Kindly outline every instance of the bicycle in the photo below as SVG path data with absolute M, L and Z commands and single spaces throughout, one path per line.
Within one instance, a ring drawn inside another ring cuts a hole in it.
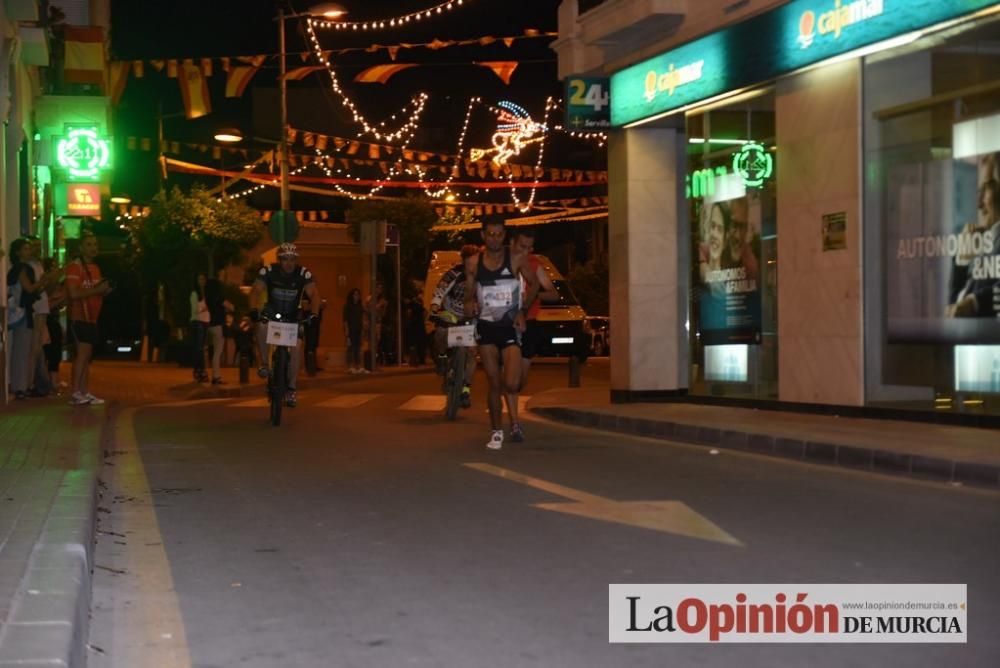
M 308 321 L 308 318 L 294 321 L 282 322 L 280 313 L 273 316 L 261 315 L 261 322 L 266 324 L 266 340 L 269 345 L 274 346 L 271 365 L 268 375 L 268 392 L 270 408 L 270 420 L 273 426 L 280 426 L 282 411 L 288 390 L 288 375 L 291 357 L 290 349 L 296 348 L 298 343 L 300 325 Z
M 477 345 L 475 334 L 475 320 L 466 320 L 464 325 L 456 325 L 449 327 L 447 332 L 448 358 L 448 364 L 445 373 L 443 386 L 446 397 L 445 416 L 447 420 L 452 421 L 456 419 L 461 402 L 462 391 L 467 381 L 465 374 L 470 349 Z

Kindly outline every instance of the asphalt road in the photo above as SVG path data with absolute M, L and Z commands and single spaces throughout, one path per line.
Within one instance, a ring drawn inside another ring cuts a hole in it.
M 906 481 L 678 444 L 668 444 L 526 419 L 527 442 L 495 452 L 484 448 L 489 435 L 480 377 L 474 392 L 474 406 L 452 424 L 429 406 L 437 400 L 432 374 L 358 378 L 304 392 L 280 429 L 266 425 L 267 408 L 249 398 L 143 408 L 122 416 L 116 451 L 108 453 L 96 561 L 90 666 L 305 666 L 586 667 L 635 666 L 999 666 L 1000 638 L 990 630 L 1000 623 L 1000 494 Z M 968 645 L 612 645 L 608 643 L 608 583 L 968 583 L 970 639 Z M 678 501 L 710 524 L 665 518 L 651 529 L 534 505 L 567 502 L 573 494 L 623 501 Z M 565 383 L 565 365 L 540 365 L 528 393 Z M 607 373 L 599 363 L 583 375 Z

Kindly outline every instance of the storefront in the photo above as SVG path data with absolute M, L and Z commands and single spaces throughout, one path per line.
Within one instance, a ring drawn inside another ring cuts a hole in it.
M 1000 71 L 1000 3 L 995 0 L 793 0 L 611 73 L 610 208 L 612 318 L 629 339 L 612 360 L 613 397 L 623 401 L 678 394 L 828 406 L 890 407 L 949 414 L 1000 415 Z

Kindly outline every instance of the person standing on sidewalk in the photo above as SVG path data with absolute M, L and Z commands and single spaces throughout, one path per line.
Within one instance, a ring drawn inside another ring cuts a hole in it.
M 27 239 L 19 238 L 12 242 L 10 248 L 11 267 L 6 276 L 8 294 L 7 299 L 7 327 L 10 333 L 9 342 L 10 388 L 16 400 L 26 400 L 30 376 L 33 334 L 32 300 L 30 294 L 26 293 L 23 278 L 32 271 L 27 263 L 31 254 L 30 244 Z
M 520 337 L 525 328 L 525 318 L 528 309 L 536 297 L 539 287 L 537 276 L 530 271 L 526 256 L 513 254 L 505 244 L 506 230 L 502 221 L 483 221 L 482 230 L 485 251 L 466 260 L 465 316 L 478 315 L 477 337 L 481 357 L 488 381 L 488 404 L 492 432 L 487 448 L 500 449 L 503 443 L 504 433 L 502 427 L 502 394 L 508 395 L 512 441 L 523 442 L 524 435 L 518 420 L 517 401 L 521 377 L 521 360 Z M 522 301 L 520 276 L 525 281 L 526 295 Z M 503 367 L 501 377 L 501 358 Z
M 205 345 L 210 318 L 208 307 L 205 296 L 205 287 L 207 283 L 207 277 L 202 271 L 196 275 L 194 286 L 190 296 L 190 307 L 191 357 L 194 381 L 200 383 L 208 381 L 208 377 L 205 371 Z
M 46 321 L 49 341 L 44 347 L 44 352 L 50 379 L 50 383 L 54 393 L 60 396 L 65 385 L 62 381 L 59 374 L 63 351 L 64 334 L 60 318 L 60 312 L 66 304 L 66 296 L 65 289 L 61 282 L 57 280 L 50 283 L 47 291 L 49 303 L 49 314 Z M 43 267 L 46 273 L 51 273 L 59 269 L 54 258 L 49 257 L 43 263 Z
M 526 315 L 526 327 L 522 337 L 522 356 L 520 389 L 522 392 L 526 385 L 532 360 L 539 348 L 541 338 L 541 334 L 538 317 L 543 301 L 559 302 L 559 294 L 547 272 L 536 255 L 533 254 L 535 238 L 535 230 L 531 228 L 519 228 L 514 234 L 511 246 L 514 254 L 526 256 L 528 261 L 529 271 L 537 277 L 540 286 L 539 293 L 528 309 Z M 522 288 L 526 296 L 526 286 L 522 285 Z
M 37 236 L 27 236 L 30 257 L 27 263 L 30 270 L 22 273 L 22 284 L 27 292 L 32 295 L 33 326 L 33 341 L 28 375 L 29 381 L 29 396 L 44 397 L 53 391 L 50 381 L 44 354 L 44 346 L 47 342 L 48 336 L 47 319 L 50 309 L 48 295 L 46 290 L 57 277 L 59 272 L 45 273 L 41 260 L 41 243 Z
M 98 329 L 97 324 L 104 298 L 112 289 L 110 283 L 102 277 L 100 269 L 94 262 L 98 252 L 97 238 L 91 233 L 85 233 L 81 236 L 79 257 L 67 266 L 65 283 L 69 302 L 69 336 L 76 349 L 73 367 L 72 393 L 70 403 L 74 405 L 101 404 L 105 402 L 89 392 L 89 372 L 94 347 L 98 341 Z
M 211 347 L 211 364 L 212 370 L 211 383 L 215 385 L 224 384 L 221 375 L 221 363 L 225 345 L 224 328 L 226 321 L 226 314 L 233 311 L 233 305 L 225 299 L 223 282 L 219 277 L 222 273 L 221 269 L 215 278 L 207 280 L 204 290 L 205 300 L 209 316 L 207 328 L 208 342 Z
M 349 366 L 348 373 L 353 374 L 366 372 L 361 363 L 361 354 L 362 334 L 364 318 L 364 306 L 362 302 L 361 293 L 358 288 L 353 288 L 348 294 L 342 316 L 347 353 L 347 362 Z

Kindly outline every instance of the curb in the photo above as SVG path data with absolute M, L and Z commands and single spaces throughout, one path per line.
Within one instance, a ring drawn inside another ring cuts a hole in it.
M 99 435 L 100 443 L 80 443 L 80 468 L 64 471 L 40 533 L 32 551 L 14 601 L 0 656 L 0 664 L 25 665 L 85 666 L 87 662 L 94 548 L 98 500 L 100 447 L 113 425 L 113 417 L 109 412 Z
M 1000 466 L 940 458 L 858 446 L 821 442 L 690 424 L 630 417 L 565 407 L 530 407 L 531 412 L 550 419 L 578 426 L 663 440 L 669 440 L 774 457 L 797 460 L 812 464 L 832 466 L 859 471 L 1000 490 Z

